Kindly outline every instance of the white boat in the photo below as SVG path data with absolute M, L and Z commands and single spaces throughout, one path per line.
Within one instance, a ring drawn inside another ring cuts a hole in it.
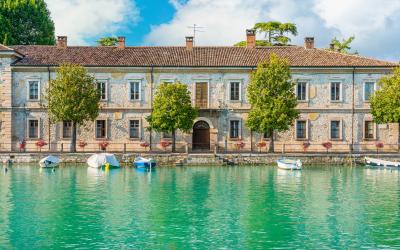
M 380 167 L 400 167 L 400 162 L 395 162 L 384 160 L 374 158 L 366 157 L 365 156 L 365 161 L 366 165 Z
M 41 168 L 53 168 L 58 167 L 59 163 L 60 163 L 60 159 L 57 157 L 50 155 L 44 158 L 39 161 L 39 164 Z
M 116 158 L 114 154 L 106 153 L 100 153 L 98 154 L 94 154 L 88 158 L 87 163 L 90 166 L 88 167 L 97 168 L 106 168 L 104 167 L 113 168 L 118 168 L 120 167 L 120 163 L 119 162 Z
M 142 157 L 138 156 L 140 157 L 136 157 L 134 161 L 134 166 L 138 168 L 152 168 L 156 167 L 156 163 L 154 159 L 150 158 L 146 158 Z
M 298 170 L 302 169 L 302 162 L 300 160 L 284 159 L 279 159 L 277 160 L 278 168 L 288 170 Z

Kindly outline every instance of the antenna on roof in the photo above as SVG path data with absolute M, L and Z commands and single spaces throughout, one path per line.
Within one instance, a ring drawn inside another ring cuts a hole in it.
M 193 30 L 193 44 L 195 41 L 196 37 L 196 33 L 199 32 L 205 32 L 205 31 L 201 29 L 205 29 L 205 27 L 202 27 L 195 24 L 192 25 L 194 26 L 190 26 L 186 27 Z

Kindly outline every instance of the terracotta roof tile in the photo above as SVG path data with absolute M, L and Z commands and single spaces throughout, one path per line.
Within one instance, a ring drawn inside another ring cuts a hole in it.
M 89 66 L 129 66 L 134 67 L 153 66 L 176 67 L 254 67 L 260 62 L 268 59 L 271 53 L 275 53 L 280 57 L 286 58 L 291 66 L 296 67 L 388 67 L 399 66 L 395 63 L 353 55 L 349 55 L 318 49 L 307 49 L 297 46 L 293 46 L 259 47 L 252 49 L 241 47 L 195 47 L 190 51 L 183 47 L 128 47 L 121 49 L 114 47 L 92 47 L 72 46 L 65 49 L 61 49 L 54 46 L 13 46 L 12 48 L 26 56 L 15 63 L 16 66 L 56 66 L 66 62 L 74 63 Z

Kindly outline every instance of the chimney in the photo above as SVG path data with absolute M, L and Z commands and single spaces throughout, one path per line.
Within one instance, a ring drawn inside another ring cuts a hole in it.
M 305 37 L 304 47 L 307 49 L 314 49 L 314 37 Z
M 125 42 L 125 37 L 121 36 L 119 37 L 118 38 L 118 48 L 120 49 L 124 49 L 126 47 Z
M 57 48 L 61 48 L 63 49 L 67 48 L 67 36 L 58 36 L 57 39 Z
M 246 45 L 247 43 L 246 47 L 249 48 L 255 48 L 256 46 L 256 37 L 255 32 L 257 32 L 253 29 L 247 29 L 246 32 Z
M 189 50 L 193 50 L 194 38 L 192 36 L 188 36 L 187 38 L 186 36 L 186 49 Z

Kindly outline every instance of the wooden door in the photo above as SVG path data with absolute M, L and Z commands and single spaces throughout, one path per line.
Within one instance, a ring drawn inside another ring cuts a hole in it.
M 193 128 L 193 147 L 191 147 L 195 150 L 209 150 L 210 148 L 210 129 L 208 123 L 204 121 L 200 121 L 196 123 L 195 124 Z
M 195 92 L 196 96 L 195 101 L 195 106 L 199 108 L 208 108 L 208 83 L 206 82 L 197 82 L 196 84 L 196 88 Z

